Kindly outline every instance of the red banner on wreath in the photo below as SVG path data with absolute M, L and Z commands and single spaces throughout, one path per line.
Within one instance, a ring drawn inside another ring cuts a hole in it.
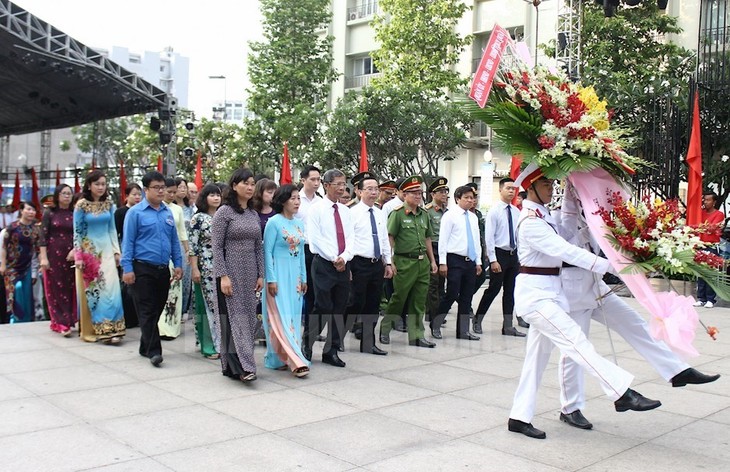
M 469 96 L 482 108 L 486 105 L 492 86 L 493 80 L 506 47 L 511 40 L 509 33 L 501 26 L 495 24 L 477 70 L 474 76 Z

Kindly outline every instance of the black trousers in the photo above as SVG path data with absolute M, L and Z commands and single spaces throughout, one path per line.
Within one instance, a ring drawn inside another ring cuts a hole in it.
M 379 315 L 379 307 L 383 291 L 384 267 L 381 260 L 373 262 L 369 259 L 355 256 L 350 264 L 352 275 L 351 287 L 352 303 L 348 311 L 350 317 L 359 316 L 362 326 L 362 335 L 360 345 L 360 352 L 370 352 L 375 343 L 375 328 Z
M 156 355 L 162 355 L 162 350 L 158 326 L 158 322 L 166 302 L 170 285 L 170 270 L 168 266 L 157 266 L 134 260 L 133 265 L 135 276 L 135 284 L 130 287 L 137 312 L 141 332 L 139 353 L 143 356 L 150 358 Z
M 469 316 L 476 278 L 476 263 L 459 255 L 450 253 L 447 254 L 446 263 L 448 270 L 446 281 L 447 279 L 446 293 L 440 303 L 438 319 L 432 322 L 432 327 L 440 327 L 448 312 L 455 301 L 458 301 L 458 309 L 456 333 L 457 337 L 464 335 L 469 332 Z
M 306 346 L 306 336 L 310 329 L 317 329 L 320 333 L 322 330 L 322 326 L 320 325 L 310 327 L 310 315 L 313 311 L 314 307 L 314 284 L 311 270 L 314 257 L 314 253 L 311 253 L 309 245 L 305 244 L 304 248 L 305 252 L 305 265 L 308 289 L 304 296 L 303 319 L 303 326 L 304 346 Z M 318 317 L 312 317 L 317 324 L 320 321 Z
M 502 304 L 503 318 L 503 327 L 512 327 L 512 316 L 514 308 L 514 290 L 516 277 L 519 272 L 519 262 L 517 251 L 506 251 L 496 247 L 496 258 L 501 267 L 501 272 L 497 273 L 490 271 L 489 281 L 489 285 L 483 294 L 476 312 L 477 317 L 476 322 L 480 323 L 501 289 L 503 288 Z
M 344 319 L 348 301 L 350 288 L 350 266 L 349 262 L 343 272 L 338 272 L 331 262 L 315 254 L 312 264 L 312 276 L 314 296 L 314 307 L 309 316 L 309 322 L 305 329 L 305 346 L 311 351 L 317 337 L 325 326 L 327 327 L 327 339 L 323 350 L 325 354 L 335 351 L 342 345 L 342 338 L 346 332 Z
M 127 329 L 137 327 L 139 324 L 136 308 L 132 295 L 131 287 L 125 284 L 122 280 L 123 271 L 120 265 L 118 269 L 119 277 L 121 288 L 122 303 L 125 321 L 125 325 Z

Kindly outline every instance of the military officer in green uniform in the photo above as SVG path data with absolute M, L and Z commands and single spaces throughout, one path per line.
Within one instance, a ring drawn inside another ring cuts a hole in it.
M 431 198 L 431 202 L 424 207 L 430 218 L 433 233 L 432 240 L 432 246 L 437 265 L 440 263 L 438 259 L 438 238 L 439 234 L 441 217 L 447 210 L 449 192 L 448 181 L 445 177 L 436 177 L 431 183 L 428 188 Z M 431 274 L 429 285 L 426 309 L 427 320 L 431 321 L 435 316 L 439 315 L 439 303 L 444 293 L 445 285 L 445 278 L 437 274 Z
M 382 209 L 384 204 L 393 199 L 395 195 L 397 190 L 395 181 L 391 180 L 387 180 L 379 185 L 379 194 L 378 198 L 375 203 L 375 207 Z
M 407 314 L 407 328 L 410 345 L 433 348 L 435 344 L 425 339 L 425 331 L 423 320 L 430 276 L 438 271 L 432 248 L 431 238 L 433 234 L 429 215 L 420 207 L 423 197 L 423 179 L 419 176 L 410 176 L 398 188 L 404 193 L 404 204 L 393 210 L 388 219 L 388 230 L 389 238 L 394 255 L 392 261 L 394 291 L 386 308 L 386 315 L 381 324 L 380 338 L 382 343 L 389 344 L 389 334 L 404 308 Z

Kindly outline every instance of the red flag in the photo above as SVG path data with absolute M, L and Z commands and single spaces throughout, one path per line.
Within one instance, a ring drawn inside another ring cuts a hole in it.
M 123 161 L 120 161 L 120 166 L 119 189 L 119 206 L 121 207 L 125 205 L 125 191 L 127 186 L 127 182 L 124 164 Z
M 22 191 L 20 185 L 19 172 L 20 171 L 16 170 L 15 182 L 15 186 L 14 191 L 12 203 L 14 210 L 18 210 L 19 204 L 21 200 L 21 193 Z
M 195 184 L 200 192 L 203 187 L 202 164 L 202 154 L 200 150 L 198 152 L 197 158 L 195 178 Z
M 57 188 L 59 186 L 61 182 L 60 169 L 58 165 L 57 164 L 56 180 L 55 184 Z
M 1 199 L 4 189 L 2 183 L 0 181 L 0 197 Z
M 510 175 L 509 173 L 511 179 L 516 180 L 520 173 L 521 163 L 522 165 L 522 160 L 521 155 L 517 154 L 512 156 L 511 158 Z M 520 190 L 519 188 L 515 188 L 515 196 L 511 203 L 514 205 L 516 205 L 517 196 Z
M 289 153 L 288 146 L 288 142 L 284 142 L 283 158 L 282 167 L 280 177 L 280 185 L 292 184 L 292 177 L 290 163 Z
M 359 172 L 363 172 L 368 171 L 367 146 L 366 143 L 366 133 L 364 129 L 360 132 L 361 140 L 361 148 L 359 166 Z
M 691 226 L 696 226 L 702 223 L 702 160 L 701 133 L 699 109 L 699 92 L 696 88 L 695 91 L 691 135 L 686 160 L 688 167 L 688 188 L 686 204 L 687 212 L 686 223 Z
M 75 176 L 74 191 L 75 194 L 79 193 L 81 190 L 80 184 L 79 183 L 79 179 L 78 172 L 75 172 Z
M 157 167 L 157 171 L 161 173 L 163 172 L 163 162 L 161 154 L 159 157 L 158 155 Z
M 31 199 L 32 203 L 35 207 L 37 212 L 41 212 L 42 208 L 38 194 L 39 189 L 37 177 L 35 169 L 32 166 L 31 170 L 32 186 L 32 194 Z

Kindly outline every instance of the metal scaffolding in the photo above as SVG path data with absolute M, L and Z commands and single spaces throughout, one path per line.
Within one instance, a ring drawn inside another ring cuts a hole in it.
M 582 4 L 582 0 L 559 0 L 558 7 L 558 13 L 556 47 L 556 60 L 558 64 L 568 75 L 572 80 L 576 81 L 580 79 L 581 75 L 581 46 L 582 14 L 583 9 Z

